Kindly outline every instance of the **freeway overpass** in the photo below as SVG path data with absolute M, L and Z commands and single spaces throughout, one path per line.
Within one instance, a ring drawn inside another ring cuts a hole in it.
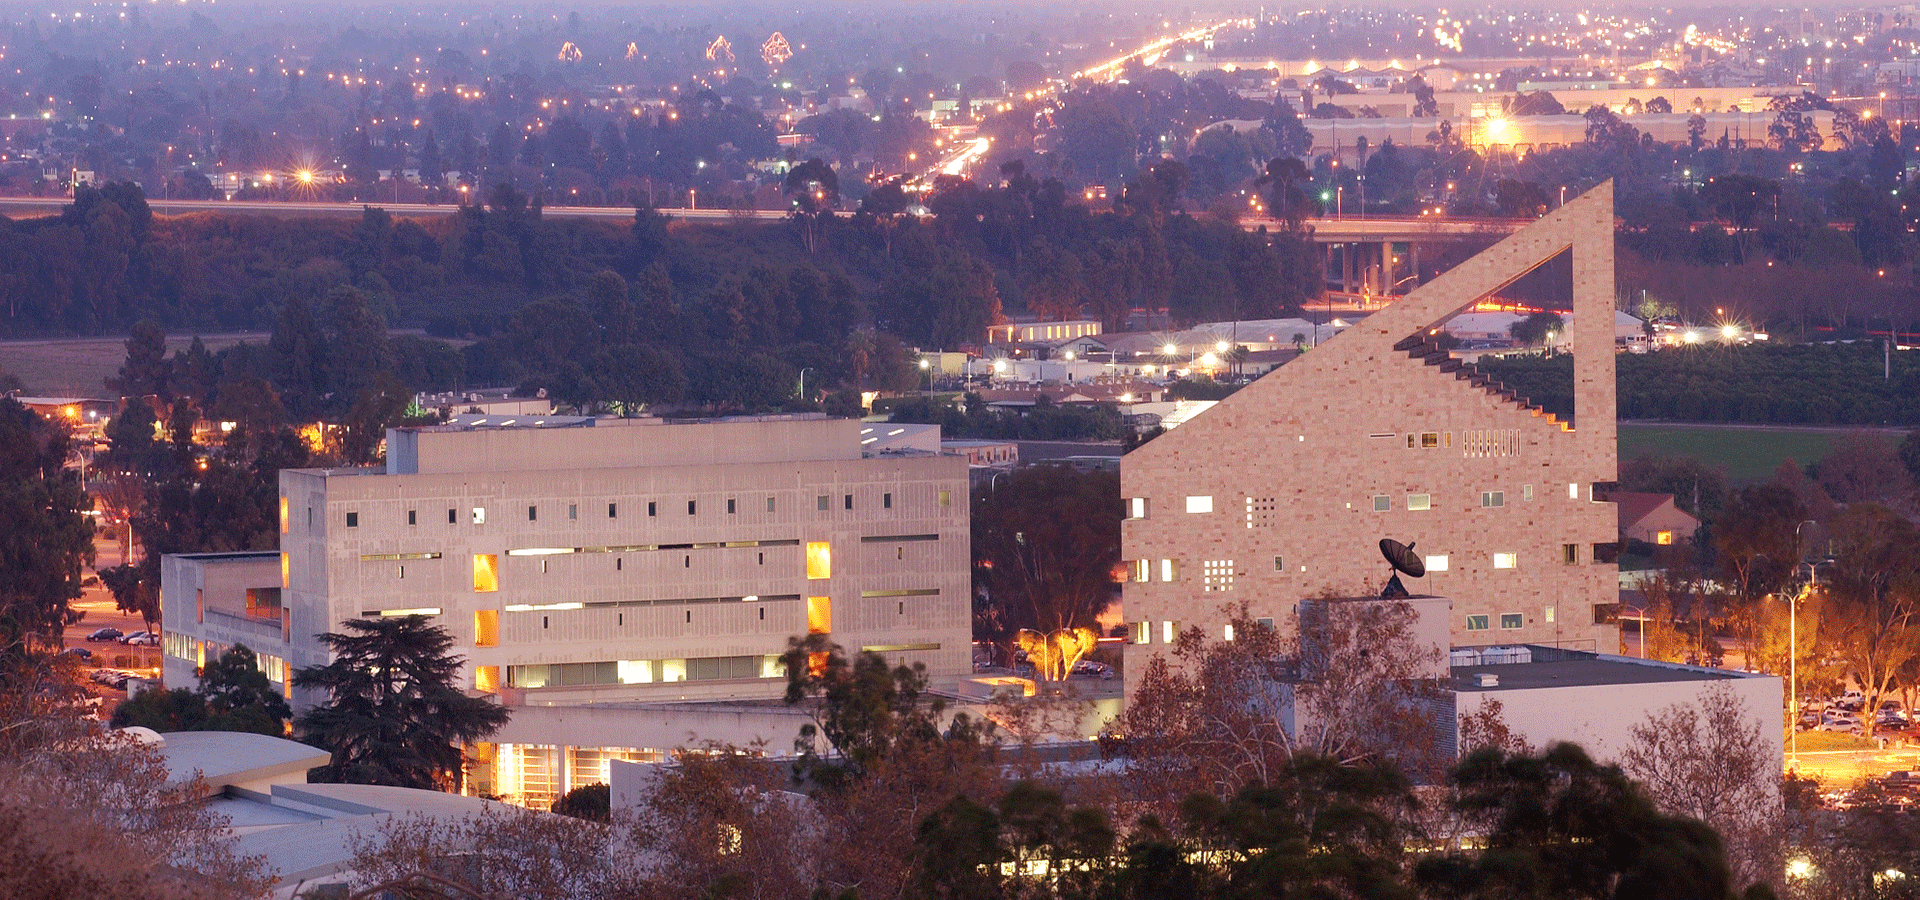
M 295 218 L 344 216 L 357 218 L 366 207 L 384 209 L 398 218 L 427 218 L 453 215 L 464 207 L 453 204 L 303 201 L 171 200 L 148 198 L 149 207 L 159 215 L 183 215 L 206 212 Z M 14 219 L 53 216 L 72 201 L 70 197 L 26 198 L 0 198 L 0 214 Z M 692 220 L 727 221 L 742 217 L 763 220 L 780 220 L 789 214 L 783 210 L 758 210 L 743 212 L 722 209 L 677 208 L 658 210 L 664 215 Z M 542 212 L 543 217 L 630 220 L 635 213 L 632 206 L 612 207 L 544 206 Z

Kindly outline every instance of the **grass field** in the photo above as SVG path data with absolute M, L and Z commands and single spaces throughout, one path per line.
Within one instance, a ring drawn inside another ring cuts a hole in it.
M 1766 481 L 1786 458 L 1803 467 L 1824 457 L 1835 441 L 1848 433 L 1848 429 L 1793 426 L 1768 427 L 1761 426 L 1622 424 L 1618 428 L 1619 457 L 1624 461 L 1648 451 L 1701 458 L 1710 465 L 1725 467 L 1728 479 L 1736 484 Z M 1899 432 L 1888 432 L 1890 439 L 1899 441 Z
M 25 396 L 106 398 L 110 395 L 104 386 L 104 379 L 117 373 L 126 356 L 124 338 L 78 338 L 66 339 L 0 342 L 0 370 L 18 376 L 26 387 Z M 263 344 L 268 336 L 264 334 L 246 335 L 213 335 L 202 338 L 205 345 L 214 352 L 245 340 Z M 168 353 L 188 348 L 192 335 L 168 337 Z

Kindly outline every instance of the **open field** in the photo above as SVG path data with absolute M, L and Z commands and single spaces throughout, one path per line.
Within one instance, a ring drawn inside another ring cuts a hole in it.
M 126 356 L 125 338 L 117 337 L 32 340 L 0 342 L 0 370 L 16 375 L 25 385 L 24 396 L 106 398 L 111 395 L 104 386 L 104 379 L 117 373 Z M 208 334 L 201 338 L 210 351 L 216 351 L 243 341 L 265 343 L 268 334 Z M 169 353 L 188 348 L 193 334 L 169 335 L 167 347 Z
M 1753 426 L 1713 424 L 1623 423 L 1618 426 L 1619 458 L 1628 460 L 1646 451 L 1697 457 L 1711 465 L 1725 467 L 1728 479 L 1736 485 L 1767 480 L 1784 460 L 1791 459 L 1801 467 L 1825 457 L 1834 442 L 1854 429 L 1838 427 L 1798 426 Z M 1885 430 L 1888 438 L 1897 442 L 1905 435 L 1900 430 Z

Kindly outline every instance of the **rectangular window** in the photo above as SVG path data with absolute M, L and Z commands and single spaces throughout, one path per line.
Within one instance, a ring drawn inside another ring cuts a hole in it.
M 1177 561 L 1170 558 L 1163 558 L 1160 560 L 1161 582 L 1171 582 L 1176 580 L 1177 576 Z
M 484 507 L 472 507 L 472 523 L 476 525 L 485 525 L 486 513 Z
M 823 580 L 831 577 L 831 552 L 829 542 L 809 542 L 806 546 L 806 556 L 807 578 L 811 580 Z
M 1421 493 L 1419 494 L 1408 494 L 1406 508 L 1411 511 L 1422 511 L 1431 509 L 1431 494 Z
M 578 514 L 578 504 L 569 504 L 568 515 L 569 520 L 577 520 Z
M 1556 620 L 1556 607 L 1548 606 L 1543 608 L 1543 613 L 1544 621 L 1549 624 L 1553 624 Z
M 1134 623 L 1133 643 L 1142 645 L 1151 643 L 1151 622 L 1142 621 Z
M 1523 486 L 1523 501 L 1532 501 L 1534 493 L 1532 484 L 1528 484 Z
M 1467 617 L 1467 630 L 1471 631 L 1488 630 L 1489 626 L 1489 616 L 1485 615 L 1471 615 Z
M 830 508 L 830 499 L 829 495 L 817 495 L 816 500 L 816 507 L 817 511 L 828 511 Z
M 1420 436 L 1420 445 L 1422 449 L 1430 449 L 1439 447 L 1439 434 L 1435 432 L 1423 432 Z
M 657 517 L 657 501 L 649 501 L 647 504 L 647 515 L 650 517 Z
M 1148 517 L 1148 498 L 1142 497 L 1129 498 L 1128 513 L 1128 518 L 1137 519 L 1144 519 Z
M 687 514 L 690 516 L 696 515 L 697 503 L 694 499 L 687 501 Z
M 1179 622 L 1168 620 L 1162 622 L 1162 643 L 1169 644 L 1173 644 L 1179 632 Z
M 493 647 L 498 646 L 499 636 L 499 610 L 479 610 L 474 613 L 474 647 Z
M 457 509 L 450 508 L 447 512 L 447 520 L 449 524 L 457 524 Z
M 1185 502 L 1186 512 L 1190 514 L 1198 514 L 1211 513 L 1213 509 L 1213 498 L 1209 495 L 1204 496 L 1187 496 Z
M 1424 562 L 1427 573 L 1448 571 L 1449 565 L 1449 557 L 1443 554 L 1441 555 L 1429 555 L 1424 557 Z
M 1256 624 L 1267 631 L 1272 631 L 1274 627 L 1274 619 L 1270 617 L 1261 617 L 1256 619 Z
M 416 510 L 409 510 L 407 514 L 407 524 L 410 526 L 417 525 Z
M 1517 561 L 1517 554 L 1512 552 L 1497 552 L 1493 554 L 1493 564 L 1495 569 L 1512 569 L 1516 567 Z
M 607 517 L 611 519 L 613 518 L 617 518 L 617 503 L 610 502 L 607 507 Z
M 346 527 L 351 528 L 358 528 L 358 512 L 348 512 L 346 515 Z
M 1655 543 L 1664 546 L 1672 545 L 1674 542 L 1674 533 L 1670 530 L 1661 530 L 1655 534 Z
M 528 521 L 537 521 L 537 506 L 530 505 L 528 508 Z
M 1578 565 L 1580 557 L 1578 544 L 1569 543 L 1562 545 L 1562 555 L 1563 563 L 1567 565 Z
M 1484 508 L 1499 508 L 1504 506 L 1504 491 L 1488 491 L 1481 494 L 1481 506 Z
M 279 502 L 279 518 L 280 530 L 283 535 L 289 533 L 290 526 L 289 507 L 289 500 L 283 496 Z
M 1235 636 L 1234 627 L 1232 623 L 1226 623 L 1223 629 L 1223 640 L 1227 642 L 1234 642 Z
M 245 591 L 246 606 L 245 611 L 248 617 L 273 620 L 276 624 L 280 621 L 282 611 L 281 588 L 250 588 Z
M 772 513 L 776 512 L 776 498 L 772 497 L 768 497 L 766 503 L 766 510 L 768 513 Z
M 883 509 L 892 509 L 892 495 L 889 491 L 888 493 L 883 493 Z
M 498 693 L 500 685 L 500 666 L 475 666 L 475 690 L 482 693 Z
M 1568 488 L 1568 498 L 1577 500 L 1579 496 L 1579 487 L 1577 483 L 1569 483 Z
M 283 551 L 280 555 L 282 587 L 284 589 L 290 588 L 290 557 L 288 553 Z
M 847 510 L 853 510 L 853 495 L 847 493 L 844 497 L 844 508 Z
M 1285 571 L 1284 559 L 1282 556 L 1274 556 L 1274 567 L 1275 571 Z
M 1523 615 L 1518 613 L 1510 613 L 1508 614 L 1502 614 L 1500 621 L 1500 627 L 1505 630 L 1518 629 L 1523 627 Z
M 473 559 L 473 583 L 475 592 L 496 592 L 498 588 L 498 556 L 494 554 L 474 554 Z
M 1389 495 L 1377 495 L 1373 497 L 1373 509 L 1376 511 L 1387 511 L 1391 509 L 1391 501 Z
M 807 615 L 808 633 L 813 634 L 826 634 L 832 632 L 831 613 L 831 602 L 829 597 L 807 597 Z
M 1136 583 L 1143 583 L 1151 580 L 1151 564 L 1149 559 L 1138 559 L 1131 562 L 1131 580 Z
M 951 491 L 947 490 L 942 490 L 938 492 L 938 505 L 941 507 L 951 507 Z

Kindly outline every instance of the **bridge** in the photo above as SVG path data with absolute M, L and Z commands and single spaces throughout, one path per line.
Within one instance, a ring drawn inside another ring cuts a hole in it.
M 1421 246 L 1462 241 L 1493 243 L 1534 220 L 1528 219 L 1492 218 L 1456 219 L 1429 216 L 1407 217 L 1334 217 L 1305 218 L 1302 225 L 1318 248 L 1330 293 L 1341 295 L 1362 309 L 1377 299 L 1400 295 L 1419 283 Z M 1274 218 L 1242 218 L 1243 229 L 1278 231 L 1285 225 Z

